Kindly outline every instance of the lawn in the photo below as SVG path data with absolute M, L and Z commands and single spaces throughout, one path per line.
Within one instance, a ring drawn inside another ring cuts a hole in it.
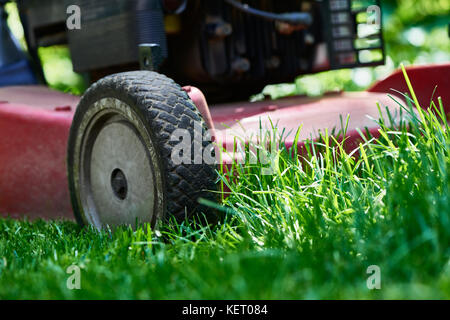
M 225 217 L 216 226 L 200 226 L 193 223 L 170 224 L 153 231 L 145 225 L 135 231 L 125 228 L 100 233 L 88 228 L 81 228 L 71 222 L 18 221 L 7 219 L 0 219 L 0 299 L 256 299 L 427 298 L 450 299 L 450 133 L 442 101 L 417 115 L 411 112 L 413 103 L 417 105 L 412 91 L 402 111 L 411 119 L 393 128 L 388 119 L 380 119 L 380 139 L 365 136 L 360 146 L 352 155 L 343 151 L 343 144 L 326 135 L 316 143 L 309 142 L 307 151 L 287 150 L 276 137 L 271 137 L 281 148 L 272 154 L 276 164 L 273 175 L 261 175 L 261 166 L 236 164 L 230 174 L 236 177 L 230 183 L 224 173 L 220 178 L 232 191 L 221 207 Z M 81 268 L 80 290 L 69 290 L 67 268 L 74 264 Z M 372 280 L 369 266 L 378 266 L 381 289 L 369 289 Z

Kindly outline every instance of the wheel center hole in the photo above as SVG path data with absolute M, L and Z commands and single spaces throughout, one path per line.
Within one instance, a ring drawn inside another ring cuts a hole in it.
M 111 175 L 111 186 L 115 196 L 121 200 L 125 200 L 127 196 L 128 188 L 127 181 L 125 175 L 122 170 L 118 169 L 114 169 Z

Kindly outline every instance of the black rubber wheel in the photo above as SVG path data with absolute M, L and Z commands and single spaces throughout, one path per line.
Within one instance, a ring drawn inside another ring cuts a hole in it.
M 195 148 L 199 146 L 195 135 L 201 132 L 201 139 L 202 150 L 206 150 L 214 158 L 214 149 L 201 115 L 187 94 L 172 80 L 158 73 L 146 71 L 137 71 L 117 74 L 106 77 L 91 86 L 82 98 L 77 108 L 70 132 L 68 147 L 68 178 L 72 205 L 76 219 L 82 225 L 90 224 L 100 229 L 106 226 L 131 225 L 148 222 L 153 226 L 161 219 L 167 219 L 173 216 L 180 221 L 200 213 L 211 215 L 211 210 L 199 204 L 198 198 L 216 201 L 216 185 L 217 175 L 214 163 L 196 158 Z M 190 135 L 191 140 L 186 140 L 191 147 L 190 162 L 178 163 L 172 157 L 175 147 L 181 142 L 173 139 L 177 129 L 182 129 Z

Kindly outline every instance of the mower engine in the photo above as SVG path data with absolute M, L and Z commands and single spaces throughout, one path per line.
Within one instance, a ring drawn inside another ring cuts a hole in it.
M 261 89 L 269 83 L 291 81 L 299 75 L 334 69 L 379 65 L 384 63 L 384 53 L 378 0 L 282 0 L 249 0 L 245 1 L 227 0 L 94 0 L 19 0 L 19 7 L 31 50 L 37 50 L 38 46 L 67 42 L 70 46 L 75 71 L 89 73 L 93 81 L 112 73 L 138 68 L 139 57 L 138 46 L 142 43 L 152 43 L 160 46 L 161 56 L 156 59 L 162 63 L 159 70 L 181 83 L 196 85 L 206 93 L 209 100 L 226 99 L 226 92 L 233 91 L 233 98 L 240 99 Z M 81 10 L 81 29 L 67 31 L 65 23 L 67 16 L 63 6 L 78 5 Z M 48 12 L 53 12 L 50 22 Z
M 174 51 L 173 60 L 181 62 L 180 68 L 184 76 L 200 85 L 204 83 L 251 85 L 259 86 L 274 82 L 291 81 L 297 76 L 326 70 L 383 64 L 384 60 L 381 29 L 366 24 L 367 8 L 362 6 L 360 1 L 337 0 L 325 1 L 297 0 L 275 1 L 259 1 L 249 0 L 247 6 L 241 6 L 239 1 L 203 1 L 201 5 L 191 8 L 196 14 L 195 23 L 184 23 L 192 26 L 188 39 L 183 45 L 187 49 Z M 180 51 L 185 58 L 179 57 Z M 180 35 L 185 38 L 185 31 Z

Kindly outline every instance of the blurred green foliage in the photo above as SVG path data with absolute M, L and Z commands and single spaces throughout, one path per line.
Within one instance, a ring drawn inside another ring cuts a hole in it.
M 363 90 L 369 87 L 374 81 L 387 76 L 402 63 L 406 65 L 430 63 L 437 63 L 450 61 L 450 40 L 448 36 L 448 24 L 450 20 L 450 0 L 382 0 L 382 4 L 384 27 L 384 33 L 387 55 L 386 65 L 378 67 L 331 71 L 297 78 L 294 83 L 273 85 L 267 86 L 261 94 L 252 97 L 253 101 L 269 96 L 274 99 L 284 96 L 302 94 L 317 96 L 329 91 L 350 91 Z M 69 50 L 62 46 L 47 48 L 42 48 L 38 51 L 42 61 L 46 79 L 50 86 L 59 90 L 77 94 L 81 94 L 87 87 L 85 80 L 82 76 L 73 72 Z M 9 23 L 14 33 L 21 41 L 24 47 L 23 32 L 14 4 L 7 4 L 7 10 L 10 14 Z
M 42 63 L 46 80 L 52 88 L 65 92 L 69 92 L 73 94 L 80 95 L 87 89 L 88 85 L 86 78 L 79 74 L 74 72 L 69 49 L 65 46 L 54 46 L 52 47 L 39 48 L 39 53 Z
M 65 92 L 69 92 L 73 94 L 80 95 L 87 89 L 87 83 L 82 75 L 73 72 L 73 68 L 70 56 L 70 52 L 67 46 L 54 46 L 50 47 L 40 48 L 38 53 L 42 64 L 46 80 L 50 87 Z M 13 34 L 19 41 L 24 50 L 27 50 L 26 42 L 24 38 L 24 31 L 20 21 L 16 5 L 15 3 L 8 3 L 6 6 L 6 10 L 9 16 L 8 19 L 8 24 Z

